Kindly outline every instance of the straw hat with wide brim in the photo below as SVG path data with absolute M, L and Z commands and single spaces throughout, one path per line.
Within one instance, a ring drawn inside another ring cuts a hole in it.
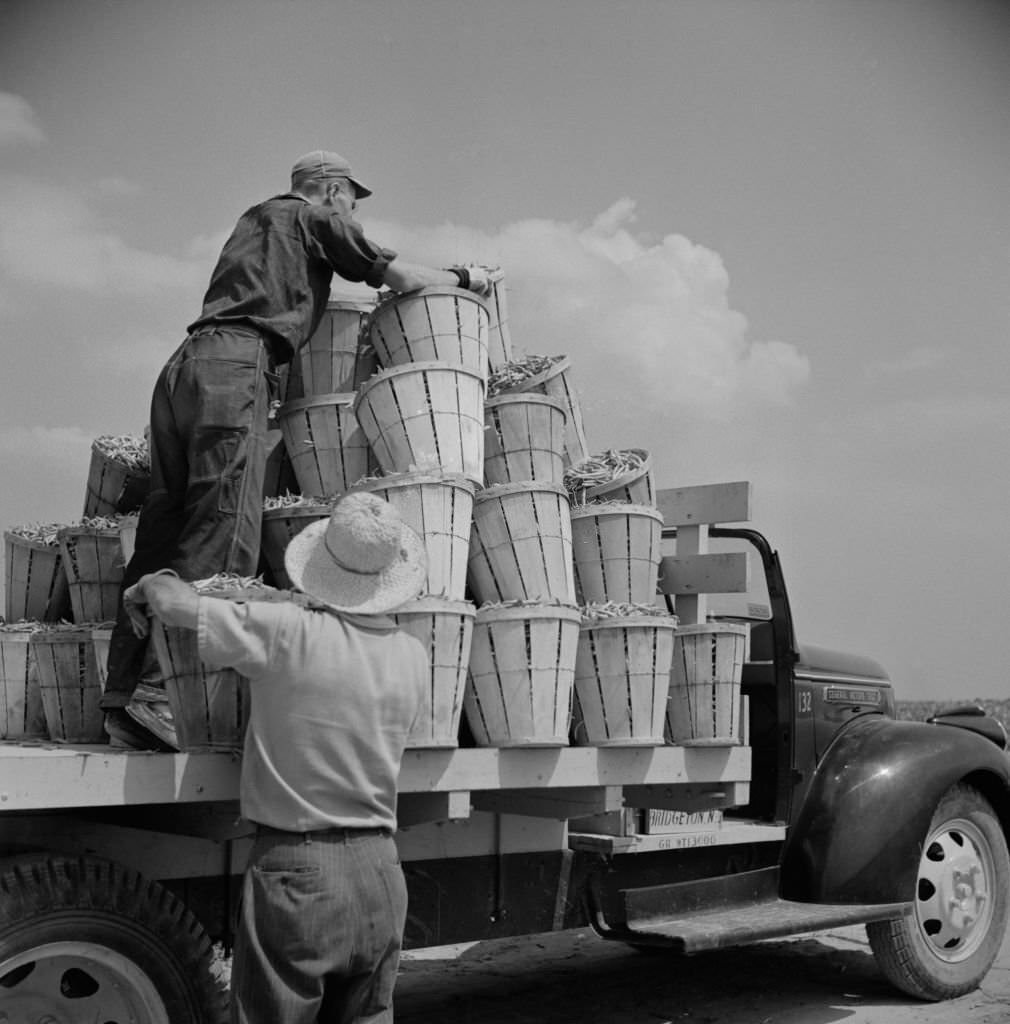
M 419 595 L 426 577 L 427 561 L 425 548 L 418 534 L 403 522 L 393 507 L 377 495 L 362 492 L 347 495 L 338 501 L 328 519 L 312 523 L 292 538 L 285 551 L 285 568 L 293 586 L 339 611 L 378 615 L 392 610 Z

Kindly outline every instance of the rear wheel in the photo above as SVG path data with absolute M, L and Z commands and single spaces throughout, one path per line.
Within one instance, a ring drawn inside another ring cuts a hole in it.
M 0 883 L 0 1024 L 222 1024 L 227 1018 L 226 988 L 215 974 L 210 940 L 197 920 L 168 890 L 116 864 L 95 859 L 37 855 L 4 862 Z
M 867 924 L 867 935 L 878 965 L 891 983 L 912 996 L 934 1001 L 956 997 L 977 988 L 995 960 L 1006 932 L 1010 897 L 1010 857 L 1002 828 L 988 801 L 973 787 L 958 784 L 946 793 L 936 809 L 920 857 L 912 912 L 904 917 Z

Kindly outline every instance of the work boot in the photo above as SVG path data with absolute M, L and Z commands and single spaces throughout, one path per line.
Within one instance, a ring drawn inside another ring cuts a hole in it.
M 127 716 L 154 736 L 165 745 L 174 750 L 180 749 L 173 717 L 165 688 L 141 681 L 135 689 L 125 709 Z
M 162 741 L 158 736 L 132 717 L 125 708 L 107 709 L 104 719 L 104 729 L 109 738 L 109 746 L 115 749 L 169 752 L 174 752 L 175 748 Z

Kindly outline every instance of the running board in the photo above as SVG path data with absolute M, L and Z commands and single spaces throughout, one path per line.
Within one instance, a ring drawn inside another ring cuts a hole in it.
M 604 920 L 597 893 L 589 892 L 589 922 L 602 937 L 636 945 L 667 947 L 684 955 L 834 928 L 900 917 L 912 911 L 909 901 L 884 904 L 812 904 L 781 899 L 777 894 L 778 869 L 765 869 L 691 882 L 621 890 L 618 895 L 623 921 L 611 925 Z

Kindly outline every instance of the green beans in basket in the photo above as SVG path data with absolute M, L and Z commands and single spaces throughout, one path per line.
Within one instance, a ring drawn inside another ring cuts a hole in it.
M 111 461 L 119 463 L 136 472 L 148 473 L 150 469 L 150 455 L 148 443 L 146 438 L 129 435 L 103 435 L 95 439 L 94 446 L 102 455 Z

